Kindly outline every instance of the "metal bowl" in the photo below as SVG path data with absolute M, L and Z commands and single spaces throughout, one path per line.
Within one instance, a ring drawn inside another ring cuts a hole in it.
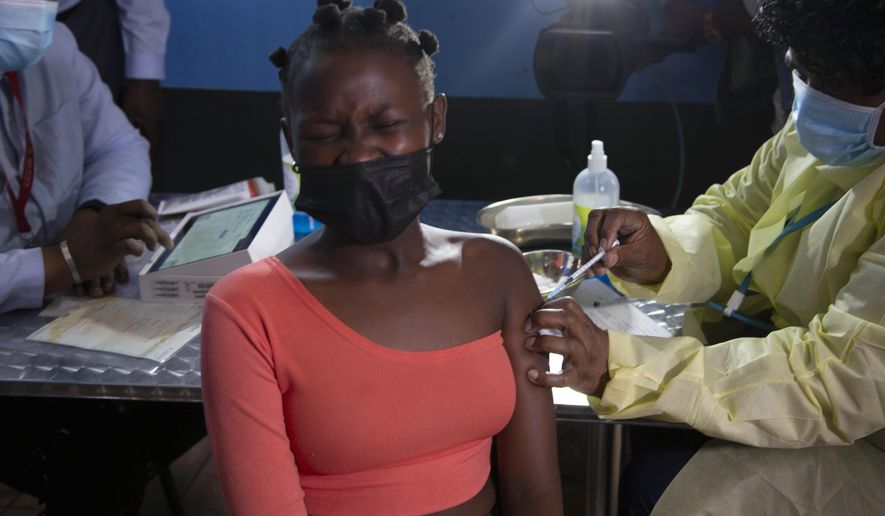
M 567 251 L 546 249 L 526 252 L 523 255 L 531 270 L 543 299 L 547 301 L 550 293 L 559 282 L 576 270 L 579 266 L 579 257 Z M 581 284 L 581 277 L 567 284 L 560 295 L 569 295 Z
M 572 221 L 570 220 L 559 223 L 540 225 L 512 229 L 508 228 L 498 228 L 496 221 L 496 216 L 506 208 L 513 206 L 554 203 L 555 202 L 571 202 L 572 196 L 565 194 L 554 194 L 550 195 L 540 195 L 516 198 L 493 203 L 481 209 L 477 214 L 477 223 L 486 228 L 491 233 L 502 237 L 512 242 L 520 248 L 524 248 L 551 245 L 571 244 Z
M 499 228 L 496 222 L 497 215 L 507 208 L 514 206 L 547 204 L 561 202 L 572 202 L 572 194 L 548 194 L 514 198 L 490 204 L 478 211 L 476 218 L 477 223 L 487 229 L 490 233 L 503 237 L 523 249 L 527 248 L 549 246 L 571 246 L 573 220 L 563 220 L 548 224 L 541 224 L 515 228 Z M 637 208 L 649 214 L 661 215 L 658 211 L 647 206 L 622 200 L 620 206 Z

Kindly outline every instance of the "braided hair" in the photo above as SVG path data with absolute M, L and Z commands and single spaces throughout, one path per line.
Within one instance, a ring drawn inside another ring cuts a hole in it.
M 825 91 L 837 93 L 857 85 L 864 95 L 875 95 L 885 88 L 885 0 L 762 0 L 754 20 L 757 30 L 762 37 L 779 48 L 792 48 L 817 85 Z
M 427 30 L 414 31 L 405 21 L 407 15 L 405 5 L 399 0 L 374 0 L 373 7 L 361 8 L 352 6 L 350 0 L 318 0 L 318 7 L 313 16 L 313 22 L 287 49 L 279 48 L 270 55 L 271 62 L 279 68 L 279 76 L 282 86 L 282 107 L 286 113 L 292 86 L 307 62 L 319 55 L 330 52 L 358 50 L 383 50 L 413 65 L 427 102 L 434 98 L 434 63 L 431 56 L 439 50 L 438 38 Z

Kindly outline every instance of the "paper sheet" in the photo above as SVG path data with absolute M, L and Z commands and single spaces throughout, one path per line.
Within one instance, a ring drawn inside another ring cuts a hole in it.
M 182 215 L 190 211 L 202 210 L 246 200 L 257 196 L 275 191 L 275 186 L 261 177 L 255 177 L 228 185 L 197 193 L 186 195 L 160 201 L 157 212 L 159 216 L 176 215 Z
M 672 336 L 668 331 L 632 304 L 622 295 L 598 279 L 590 279 L 583 282 L 574 295 L 584 311 L 596 325 L 605 330 L 617 330 L 639 335 L 666 337 Z M 569 388 L 553 388 L 554 403 L 561 405 L 589 406 L 586 396 Z M 549 371 L 561 371 L 563 356 L 550 353 L 549 358 Z
M 145 303 L 137 300 L 114 297 L 90 300 L 75 308 L 39 329 L 28 337 L 29 340 L 68 345 L 85 349 L 109 352 L 161 362 L 167 359 L 192 338 L 199 334 L 202 308 L 201 304 L 185 305 L 154 303 Z

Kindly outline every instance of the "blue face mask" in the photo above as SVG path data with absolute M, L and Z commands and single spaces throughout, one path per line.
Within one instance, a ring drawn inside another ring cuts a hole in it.
M 52 36 L 58 5 L 58 1 L 40 0 L 0 0 L 0 72 L 19 71 L 29 67 L 36 63 L 43 55 L 52 42 Z
M 885 103 L 875 108 L 856 105 L 837 99 L 810 87 L 793 71 L 794 100 L 792 113 L 800 142 L 815 157 L 827 164 L 837 166 L 857 166 L 869 163 L 885 153 L 885 146 L 878 146 L 873 143 L 877 129 L 885 107 Z

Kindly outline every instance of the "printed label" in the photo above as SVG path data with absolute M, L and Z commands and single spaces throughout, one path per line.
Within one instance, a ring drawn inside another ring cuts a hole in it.
M 587 224 L 587 220 L 592 208 L 582 206 L 574 204 L 573 226 L 572 231 L 573 252 L 579 255 L 584 244 L 585 240 L 585 233 Z

